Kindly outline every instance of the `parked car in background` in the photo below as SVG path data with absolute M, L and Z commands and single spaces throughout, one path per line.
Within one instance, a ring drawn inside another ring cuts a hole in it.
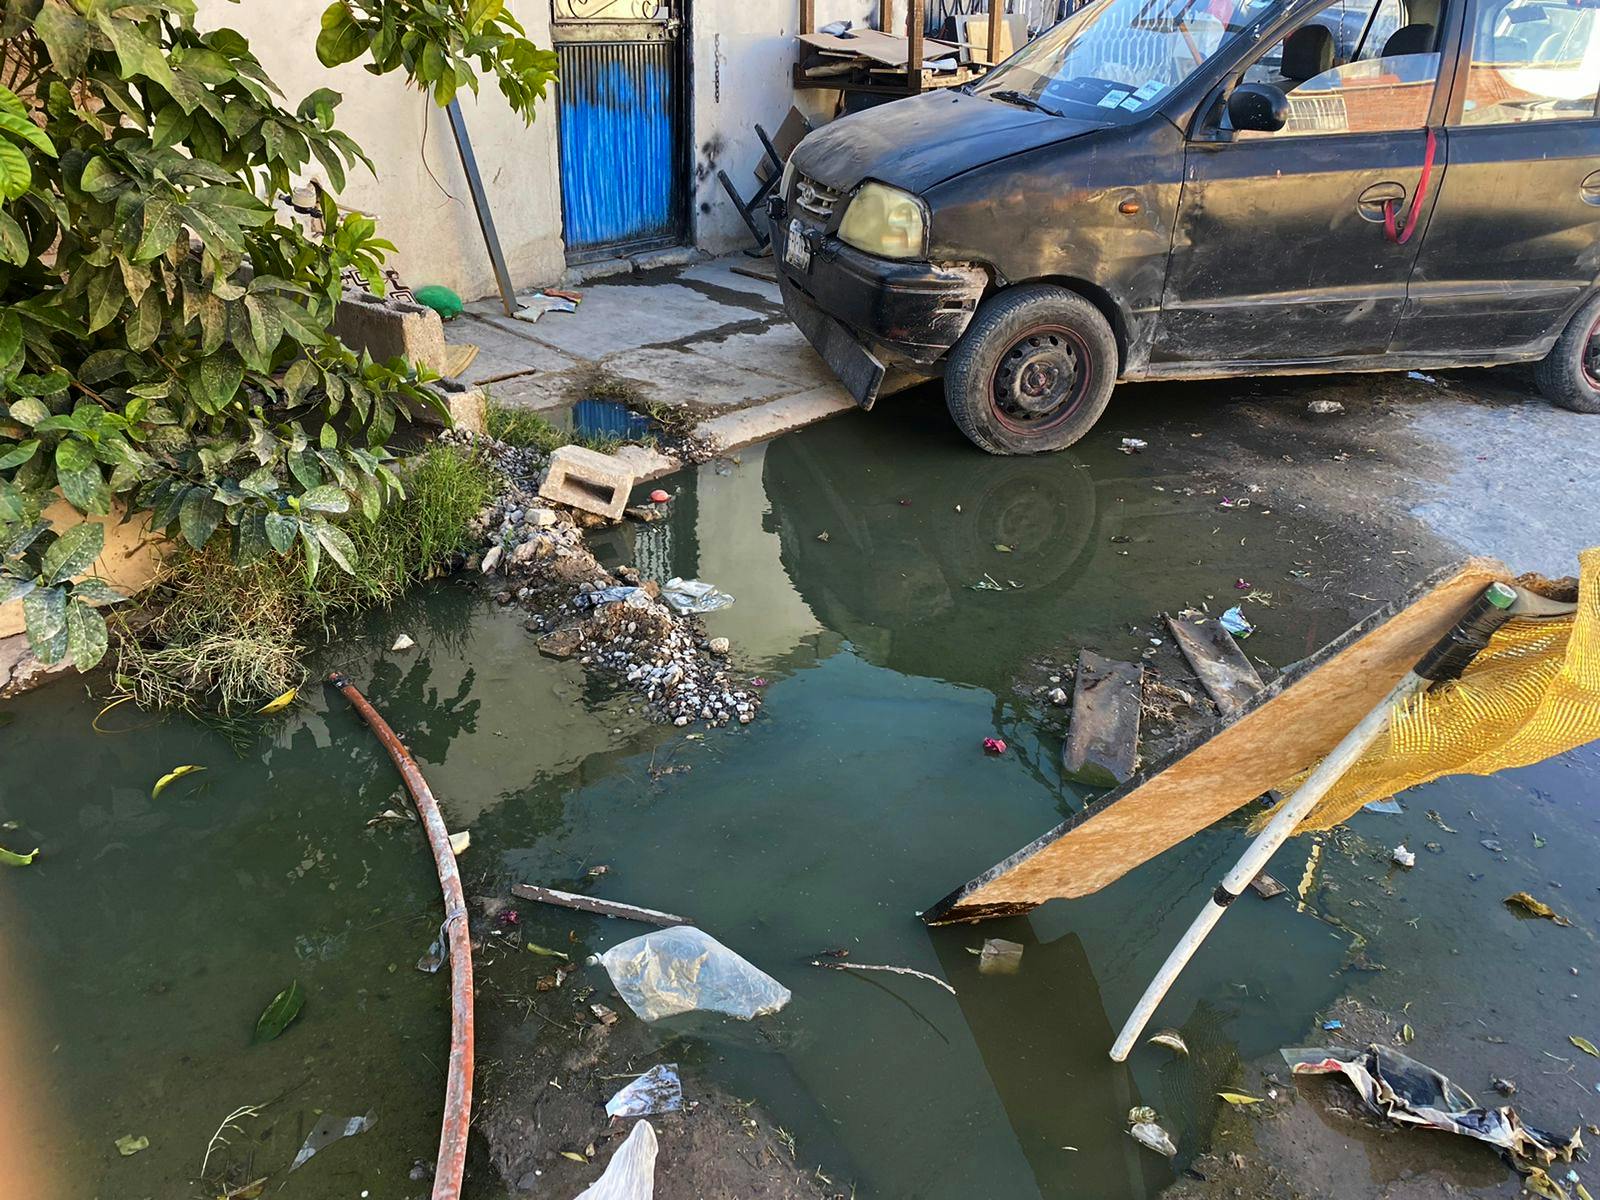
M 791 156 L 770 212 L 780 288 L 789 314 L 865 408 L 872 406 L 890 367 L 943 377 L 950 414 L 972 442 L 995 454 L 1037 453 L 1071 445 L 1093 427 L 1118 381 L 1534 363 L 1540 387 L 1560 405 L 1600 413 L 1600 23 L 1591 0 L 1099 0 L 1029 43 L 974 87 L 922 95 L 841 119 L 808 136 Z

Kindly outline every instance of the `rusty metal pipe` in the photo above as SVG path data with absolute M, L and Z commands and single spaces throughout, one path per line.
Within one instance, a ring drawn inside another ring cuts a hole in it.
M 467 914 L 457 861 L 450 845 L 449 834 L 433 794 L 413 758 L 384 719 L 344 673 L 334 671 L 326 679 L 345 696 L 388 752 L 416 805 L 433 854 L 443 898 L 451 968 L 452 1031 L 444 1110 L 432 1200 L 458 1200 L 461 1191 L 471 1113 L 474 1054 L 473 970 Z

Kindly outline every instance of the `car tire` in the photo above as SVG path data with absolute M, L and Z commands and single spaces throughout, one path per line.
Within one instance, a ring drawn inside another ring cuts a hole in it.
M 1097 308 L 1084 297 L 1060 287 L 1030 284 L 1006 290 L 983 305 L 952 352 L 945 370 L 946 402 L 954 422 L 971 442 L 993 455 L 1027 455 L 1059 450 L 1076 443 L 1091 429 L 1108 405 L 1118 370 L 1117 344 L 1111 328 Z
M 1535 366 L 1535 378 L 1541 392 L 1554 403 L 1578 413 L 1600 414 L 1600 294 L 1584 304 L 1573 317 L 1546 357 Z

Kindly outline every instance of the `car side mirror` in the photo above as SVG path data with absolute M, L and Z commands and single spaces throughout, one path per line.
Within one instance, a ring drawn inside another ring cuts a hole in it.
M 1287 123 L 1290 113 L 1289 100 L 1283 91 L 1271 85 L 1259 83 L 1244 83 L 1235 88 L 1228 98 L 1227 111 L 1231 125 L 1236 130 L 1246 130 L 1272 133 L 1281 130 Z

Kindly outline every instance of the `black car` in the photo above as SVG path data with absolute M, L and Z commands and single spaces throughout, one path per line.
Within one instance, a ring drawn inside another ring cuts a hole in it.
M 1534 362 L 1541 389 L 1569 409 L 1600 413 L 1600 7 L 1592 0 L 1098 0 L 1028 44 L 973 88 L 929 93 L 840 119 L 807 137 L 793 154 L 769 213 L 785 308 L 865 408 L 873 405 L 889 368 L 943 378 L 951 415 L 971 441 L 993 453 L 1037 453 L 1078 441 L 1104 411 L 1116 381 L 1313 372 L 1398 370 Z

